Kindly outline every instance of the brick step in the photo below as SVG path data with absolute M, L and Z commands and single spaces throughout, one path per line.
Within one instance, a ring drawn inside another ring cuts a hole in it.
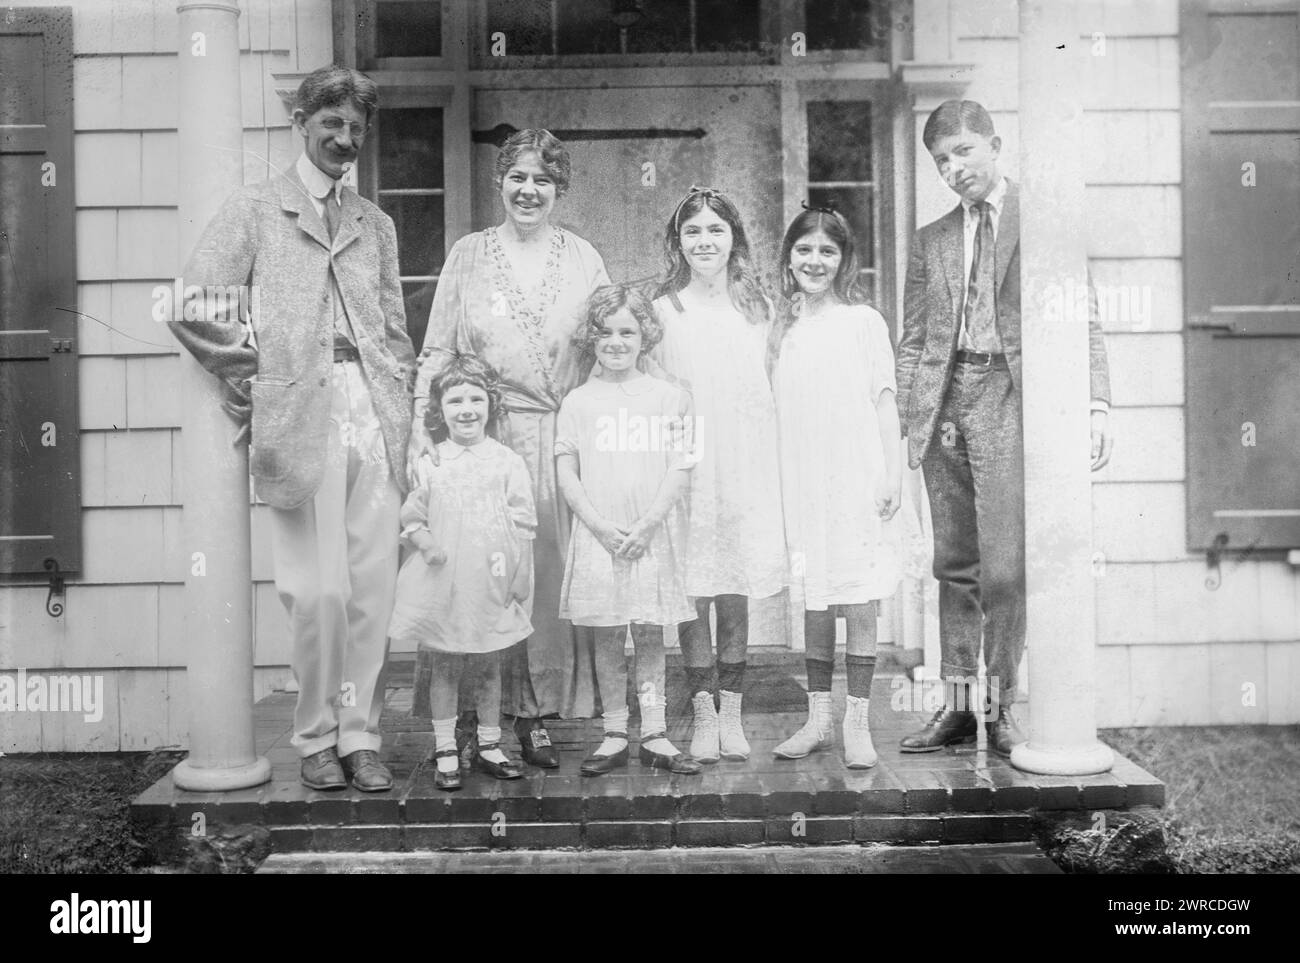
M 524 821 L 334 825 L 273 826 L 269 829 L 274 853 L 462 851 L 653 849 L 708 847 L 839 845 L 850 843 L 931 843 L 1026 842 L 1032 838 L 1030 816 L 1018 813 L 947 814 L 913 815 L 770 816 L 765 818 L 691 818 L 652 820 L 622 819 L 542 822 Z
M 457 874 L 462 873 L 672 873 L 676 874 L 763 873 L 979 873 L 1060 874 L 1060 870 L 1036 845 L 1029 843 L 891 846 L 873 845 L 769 846 L 746 848 L 705 847 L 654 851 L 622 849 L 594 850 L 548 849 L 535 851 L 417 852 L 353 852 L 277 853 L 265 860 L 256 872 L 268 874 L 373 873 Z

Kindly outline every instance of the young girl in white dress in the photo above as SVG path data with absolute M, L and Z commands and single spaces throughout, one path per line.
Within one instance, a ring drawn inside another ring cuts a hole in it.
M 678 386 L 640 371 L 641 356 L 658 342 L 663 331 L 648 299 L 638 290 L 621 285 L 601 287 L 590 297 L 581 345 L 596 361 L 590 379 L 565 397 L 558 413 L 555 448 L 558 487 L 578 520 L 571 530 L 558 615 L 578 625 L 595 627 L 595 671 L 603 712 L 604 740 L 580 768 L 585 776 L 601 775 L 628 763 L 628 716 L 625 641 L 631 626 L 641 718 L 640 756 L 641 764 L 684 774 L 698 774 L 703 767 L 680 752 L 667 738 L 663 625 L 691 618 L 682 565 L 686 536 L 685 494 L 692 465 L 692 415 L 689 395 Z
M 687 592 L 696 599 L 696 618 L 678 627 L 695 719 L 690 754 L 701 762 L 748 758 L 750 747 L 742 728 L 741 707 L 748 638 L 748 599 L 773 596 L 789 583 L 778 479 L 776 413 L 764 362 L 772 310 L 755 277 L 747 238 L 738 209 L 726 196 L 712 189 L 693 188 L 676 207 L 664 233 L 668 269 L 655 306 L 664 324 L 664 339 L 653 356 L 666 375 L 681 382 L 693 395 L 699 460 L 691 474 L 689 531 L 687 541 Z M 717 687 L 721 706 L 715 708 L 714 661 L 709 618 L 711 605 L 717 609 Z
M 866 769 L 877 762 L 868 726 L 868 705 L 876 658 L 876 600 L 892 596 L 902 577 L 901 543 L 893 518 L 900 505 L 902 469 L 893 354 L 885 319 L 865 302 L 858 285 L 858 265 L 852 233 L 841 214 L 825 209 L 807 209 L 791 223 L 783 241 L 781 285 L 786 302 L 773 332 L 770 354 L 780 433 L 781 485 L 795 596 L 802 588 L 809 706 L 808 722 L 774 751 L 778 758 L 797 759 L 832 746 L 831 682 L 837 613 L 846 619 L 848 695 L 842 730 L 846 766 Z
M 489 365 L 470 355 L 456 355 L 432 378 L 429 428 L 438 441 L 438 459 L 420 459 L 416 483 L 401 509 L 402 537 L 413 549 L 399 572 L 389 636 L 397 640 L 412 640 L 432 651 L 431 703 L 435 741 L 436 786 L 449 791 L 462 787 L 455 730 L 461 679 L 467 675 L 473 683 L 478 717 L 476 767 L 500 779 L 520 779 L 523 770 L 500 749 L 501 679 L 499 653 L 530 636 L 533 585 L 532 542 L 537 522 L 529 474 L 523 458 L 485 433 L 501 412 L 499 377 Z

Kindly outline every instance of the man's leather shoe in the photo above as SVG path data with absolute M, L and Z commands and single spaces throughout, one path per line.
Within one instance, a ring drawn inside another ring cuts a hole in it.
M 514 729 L 521 746 L 521 754 L 525 763 L 541 768 L 555 769 L 559 767 L 558 755 L 552 744 L 548 733 L 540 719 L 516 718 Z
M 985 723 L 988 746 L 988 750 L 996 753 L 1005 757 L 1009 757 L 1014 746 L 1026 741 L 1010 712 L 1009 708 L 1000 705 L 997 720 Z
M 585 776 L 596 776 L 606 774 L 615 768 L 628 766 L 629 750 L 625 743 L 623 749 L 611 755 L 605 755 L 594 753 L 582 762 L 580 769 L 581 774 Z M 627 739 L 626 733 L 618 732 L 607 732 L 604 737 Z
M 379 761 L 378 753 L 373 750 L 356 750 L 342 758 L 343 769 L 350 779 L 354 788 L 364 792 L 378 792 L 390 790 L 393 785 L 393 777 L 388 768 Z
M 932 719 L 922 730 L 905 736 L 900 742 L 901 752 L 917 753 L 937 751 L 950 744 L 963 744 L 974 743 L 977 739 L 978 727 L 974 713 L 970 711 L 955 710 L 946 706 L 938 710 Z
M 330 747 L 301 759 L 300 782 L 308 788 L 316 790 L 334 790 L 346 788 L 348 782 L 335 748 Z

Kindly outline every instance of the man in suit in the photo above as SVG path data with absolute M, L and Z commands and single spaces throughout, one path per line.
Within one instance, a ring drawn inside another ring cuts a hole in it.
M 972 703 L 982 642 L 989 691 L 984 709 L 989 750 L 1006 756 L 1022 738 L 1010 713 L 1025 642 L 1025 570 L 1018 188 L 998 171 L 1001 142 L 985 109 L 976 102 L 949 100 L 929 116 L 922 137 L 946 185 L 960 196 L 960 204 L 946 215 L 916 232 L 906 277 L 904 328 L 897 351 L 898 401 L 911 467 L 923 468 L 934 526 L 934 574 L 939 581 L 941 668 L 946 703 L 923 729 L 901 739 L 902 752 L 927 752 L 977 740 L 978 725 Z M 1089 290 L 1093 470 L 1103 467 L 1110 455 L 1108 369 L 1094 294 Z
M 305 147 L 294 168 L 234 193 L 206 229 L 185 271 L 185 284 L 220 290 L 251 285 L 254 314 L 244 320 L 235 298 L 203 298 L 202 309 L 170 323 L 177 338 L 227 389 L 226 411 L 243 424 L 251 418 L 250 465 L 258 496 L 270 506 L 276 587 L 287 609 L 293 638 L 293 667 L 299 686 L 292 741 L 301 758 L 301 781 L 312 789 L 355 788 L 377 792 L 392 788 L 392 775 L 379 759 L 387 638 L 398 567 L 399 519 L 416 360 L 406 328 L 393 221 L 341 182 L 369 129 L 378 101 L 378 85 L 355 70 L 330 66 L 311 73 L 299 87 L 292 122 Z

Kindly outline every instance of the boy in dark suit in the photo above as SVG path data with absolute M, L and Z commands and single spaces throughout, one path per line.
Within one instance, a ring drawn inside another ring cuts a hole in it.
M 985 109 L 977 102 L 950 100 L 940 105 L 927 120 L 922 137 L 944 181 L 962 202 L 945 216 L 916 232 L 906 277 L 904 327 L 896 355 L 899 409 L 911 467 L 923 468 L 934 526 L 934 573 L 940 584 L 941 675 L 945 686 L 945 704 L 922 730 L 901 739 L 902 752 L 926 752 L 977 739 L 977 722 L 972 703 L 982 640 L 991 704 L 985 717 L 989 749 L 1005 756 L 1022 738 L 1009 711 L 1016 696 L 1018 671 L 1025 644 L 1025 577 L 1019 237 L 1019 191 L 998 169 L 1001 142 Z M 1108 461 L 1111 442 L 1107 433 L 1109 386 L 1106 356 L 1093 293 L 1089 290 L 1089 310 L 1092 413 L 1092 468 L 1099 469 Z

